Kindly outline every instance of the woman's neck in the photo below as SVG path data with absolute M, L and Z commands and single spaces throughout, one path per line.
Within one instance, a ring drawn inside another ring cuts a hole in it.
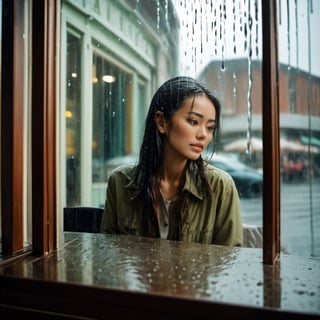
M 178 195 L 181 184 L 181 182 L 187 161 L 183 162 L 172 162 L 164 161 L 163 166 L 161 171 L 160 184 L 160 190 L 163 197 L 167 200 L 171 200 L 177 196 Z

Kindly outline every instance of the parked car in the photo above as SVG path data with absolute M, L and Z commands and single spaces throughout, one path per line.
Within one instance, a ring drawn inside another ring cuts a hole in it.
M 237 188 L 240 197 L 249 198 L 258 197 L 262 195 L 263 187 L 263 177 L 261 173 L 256 169 L 252 168 L 235 158 L 223 155 L 215 155 L 210 159 L 209 157 L 209 163 L 216 167 L 221 169 L 228 173 L 233 179 Z
M 303 159 L 302 156 L 301 157 L 299 153 L 288 153 L 282 157 L 282 166 L 281 170 L 282 178 L 284 182 L 290 182 L 290 181 L 294 182 L 298 181 L 305 180 L 307 176 L 307 167 L 306 163 L 309 161 Z

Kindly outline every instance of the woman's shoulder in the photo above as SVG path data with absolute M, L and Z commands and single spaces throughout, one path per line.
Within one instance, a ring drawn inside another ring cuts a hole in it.
M 223 170 L 214 166 L 214 165 L 208 163 L 206 166 L 206 171 L 208 179 L 211 180 L 211 179 L 216 181 L 219 180 L 226 183 L 232 183 L 233 181 L 232 176 L 231 178 L 230 174 Z
M 122 176 L 131 179 L 136 169 L 137 165 L 135 164 L 124 164 L 116 167 L 110 174 L 109 178 L 114 177 L 120 177 Z
M 216 192 L 220 191 L 219 192 L 227 194 L 230 192 L 233 192 L 237 190 L 235 183 L 233 179 L 230 174 L 223 170 L 214 166 L 215 165 L 209 164 L 208 164 L 206 168 L 206 172 L 208 181 L 212 188 Z

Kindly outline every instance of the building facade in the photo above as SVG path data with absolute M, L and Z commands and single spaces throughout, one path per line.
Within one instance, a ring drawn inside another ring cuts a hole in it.
M 61 5 L 61 95 L 60 99 L 61 111 L 61 137 L 60 150 L 62 167 L 61 174 L 62 187 L 60 199 L 66 199 L 64 205 L 88 205 L 103 206 L 104 202 L 107 176 L 107 162 L 111 159 L 138 152 L 146 112 L 152 94 L 159 84 L 177 72 L 178 60 L 178 20 L 171 1 L 125 1 L 103 0 L 88 1 L 76 0 L 62 0 Z

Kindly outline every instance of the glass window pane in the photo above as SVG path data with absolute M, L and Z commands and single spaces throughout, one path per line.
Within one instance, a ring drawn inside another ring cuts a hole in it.
M 65 111 L 66 125 L 66 177 L 67 184 L 66 188 L 67 192 L 66 197 L 67 197 L 66 201 L 67 205 L 77 205 L 81 203 L 80 184 L 81 156 L 81 141 L 82 135 L 81 124 L 82 120 L 81 113 L 81 49 L 82 39 L 68 31 L 67 36 L 67 50 L 66 79 L 66 107 Z
M 61 104 L 67 106 L 66 122 L 66 145 L 65 155 L 67 162 L 65 192 L 67 200 L 62 205 L 81 205 L 104 206 L 106 184 L 109 173 L 116 166 L 137 160 L 146 112 L 154 91 L 162 82 L 175 75 L 190 75 L 207 85 L 222 103 L 222 125 L 215 164 L 224 167 L 235 180 L 240 196 L 244 223 L 262 225 L 262 137 L 261 39 L 261 1 L 204 1 L 170 0 L 108 1 L 85 2 L 62 0 L 62 34 L 68 30 L 77 30 L 81 37 L 69 32 L 67 36 L 66 78 L 61 81 L 65 83 L 67 102 Z
M 283 248 L 287 253 L 304 256 L 320 256 L 320 237 L 317 231 L 320 227 L 320 112 L 320 68 L 317 60 L 320 54 L 320 49 L 317 32 L 320 26 L 320 1 L 287 1 L 280 4 L 279 11 L 279 69 L 280 121 L 281 181 L 281 240 Z
M 92 166 L 92 182 L 105 182 L 107 178 L 107 166 L 108 160 L 131 153 L 130 129 L 132 97 L 132 76 L 96 53 L 93 53 L 93 99 L 92 103 L 93 109 L 93 128 L 92 155 L 93 159 Z
M 32 37 L 32 22 L 31 18 L 32 6 L 31 2 L 24 2 L 24 43 L 25 47 L 24 52 L 24 84 L 25 88 L 24 93 L 24 161 L 24 188 L 23 186 L 24 194 L 24 242 L 25 246 L 31 246 L 32 242 L 32 183 L 31 174 L 32 172 L 31 167 L 32 153 L 31 130 L 31 120 L 32 116 L 31 99 L 32 68 L 31 59 Z

